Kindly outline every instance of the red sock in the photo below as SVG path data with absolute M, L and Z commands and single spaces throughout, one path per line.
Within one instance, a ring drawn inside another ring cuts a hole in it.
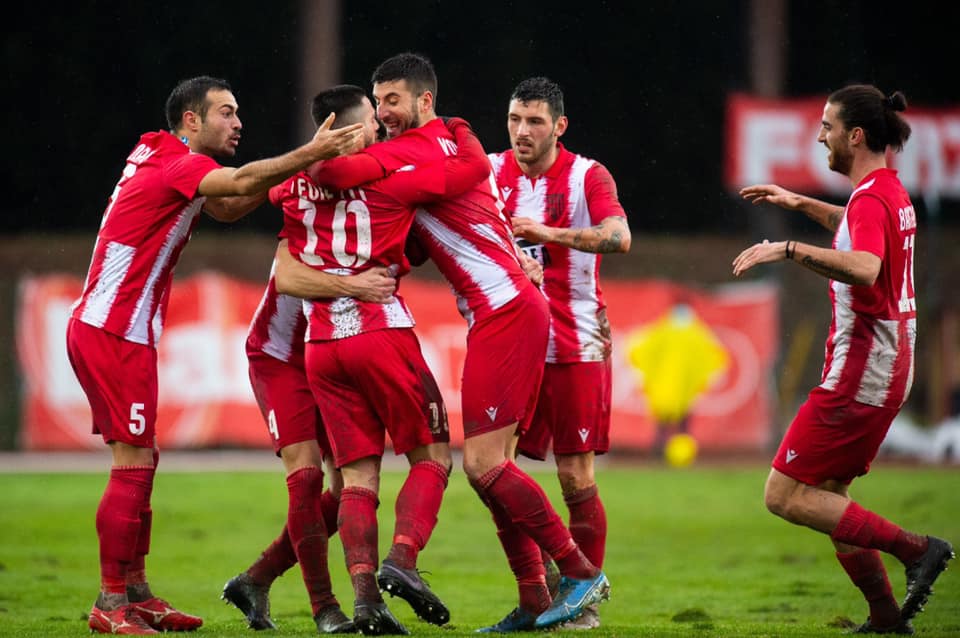
M 126 593 L 126 575 L 136 552 L 141 523 L 140 513 L 152 486 L 153 466 L 113 466 L 110 476 L 96 514 L 96 525 L 99 541 L 102 591 L 108 593 Z
M 479 486 L 471 481 L 471 485 L 480 496 L 481 500 L 492 514 L 498 536 L 518 585 L 519 607 L 532 614 L 538 615 L 549 607 L 551 600 L 546 584 L 543 554 L 537 544 L 514 524 L 505 510 L 496 503 L 489 500 Z
M 126 585 L 138 585 L 146 583 L 145 564 L 145 557 L 149 552 L 152 527 L 152 510 L 150 504 L 152 492 L 153 481 L 156 471 L 156 463 L 159 454 L 155 448 L 154 453 L 155 464 L 150 475 L 150 485 L 144 496 L 144 502 L 140 511 L 140 525 L 136 547 L 133 559 L 128 568 L 126 579 Z
M 341 493 L 338 525 L 347 568 L 354 588 L 356 602 L 383 602 L 374 575 L 379 562 L 378 553 L 378 526 L 376 512 L 379 502 L 376 493 L 363 487 L 350 486 L 343 489 Z
M 501 506 L 516 526 L 553 557 L 562 575 L 577 579 L 594 578 L 599 570 L 588 561 L 580 550 L 540 486 L 511 461 L 507 460 L 480 478 L 479 485 L 488 500 Z
M 928 546 L 928 538 L 905 531 L 893 523 L 851 501 L 831 535 L 832 540 L 862 548 L 878 549 L 893 555 L 907 566 L 922 557 Z
M 418 554 L 426 545 L 436 524 L 443 494 L 448 482 L 448 470 L 443 464 L 430 460 L 424 460 L 413 464 L 395 502 L 395 515 L 396 519 L 392 547 L 387 557 L 403 569 L 415 569 Z
M 874 549 L 864 549 L 849 553 L 836 553 L 837 558 L 855 586 L 860 589 L 869 605 L 869 615 L 873 626 L 880 629 L 890 628 L 898 624 L 900 619 L 900 609 L 893 595 L 886 571 L 878 551 Z
M 333 595 L 328 566 L 327 535 L 321 512 L 321 496 L 323 488 L 323 471 L 316 467 L 305 467 L 292 472 L 287 478 L 288 493 L 289 497 L 287 527 L 289 537 L 299 563 L 314 615 L 322 609 L 338 602 Z
M 291 567 L 297 563 L 297 559 L 286 524 L 281 533 L 273 542 L 246 571 L 251 580 L 258 585 L 269 587 L 276 579 Z
M 332 537 L 338 532 L 338 521 L 339 497 L 334 495 L 330 489 L 326 489 L 321 496 L 321 511 L 327 532 L 328 538 Z
M 592 486 L 564 495 L 564 499 L 569 511 L 569 529 L 573 538 L 589 561 L 598 568 L 602 568 L 605 552 L 605 544 L 607 533 L 607 522 L 604 508 L 599 496 L 597 485 Z

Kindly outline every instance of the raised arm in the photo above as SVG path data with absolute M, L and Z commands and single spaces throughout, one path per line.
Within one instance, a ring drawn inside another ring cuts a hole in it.
M 449 131 L 454 135 L 457 145 L 457 154 L 444 160 L 445 184 L 445 197 L 460 195 L 490 176 L 491 168 L 489 161 L 480 142 L 467 121 L 461 118 L 454 117 L 446 119 L 445 123 Z
M 226 197 L 213 197 L 206 199 L 202 210 L 218 221 L 225 222 L 233 222 L 243 217 L 267 200 L 267 191 L 263 191 L 253 195 Z
M 248 163 L 238 168 L 223 167 L 212 171 L 205 176 L 199 185 L 198 194 L 206 196 L 219 197 L 242 195 L 251 195 L 265 190 L 319 160 L 332 158 L 356 150 L 362 142 L 362 124 L 357 124 L 333 130 L 329 130 L 335 116 L 331 114 L 318 129 L 314 137 L 309 143 L 282 155 Z
M 800 211 L 827 229 L 835 232 L 838 228 L 845 208 L 789 191 L 775 184 L 747 186 L 740 191 L 741 196 L 754 204 L 767 202 L 789 210 L 795 210 Z
M 387 268 L 375 267 L 354 275 L 336 275 L 319 271 L 300 262 L 290 254 L 286 240 L 281 240 L 278 246 L 276 257 L 275 279 L 278 292 L 305 299 L 350 297 L 363 301 L 377 303 L 387 303 L 393 300 L 393 295 L 396 289 L 396 278 L 392 276 Z
M 881 268 L 881 258 L 869 251 L 841 251 L 819 247 L 795 241 L 770 242 L 765 240 L 741 252 L 733 262 L 733 274 L 738 277 L 754 266 L 765 263 L 772 263 L 788 259 L 799 263 L 808 269 L 824 277 L 853 285 L 870 286 L 874 284 Z

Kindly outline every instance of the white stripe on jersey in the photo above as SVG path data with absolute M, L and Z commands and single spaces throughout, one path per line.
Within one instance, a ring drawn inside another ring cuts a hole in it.
M 398 299 L 394 298 L 389 304 L 383 304 L 383 311 L 387 325 L 391 328 L 411 328 L 415 326 L 415 322 L 412 316 L 405 307 Z
M 329 314 L 333 329 L 331 335 L 333 339 L 340 339 L 357 335 L 362 331 L 363 324 L 361 316 L 355 299 L 350 297 L 341 297 L 332 301 L 329 305 Z
M 851 293 L 849 285 L 833 281 L 835 298 L 835 322 L 833 338 L 833 357 L 828 370 L 821 385 L 824 389 L 834 391 L 840 381 L 850 347 L 856 316 L 851 307 Z
M 179 215 L 176 222 L 171 228 L 153 266 L 131 316 L 125 336 L 129 341 L 150 345 L 150 326 L 155 317 L 146 315 L 143 310 L 151 308 L 158 278 L 164 274 L 171 259 L 174 250 L 185 242 L 189 235 L 193 221 L 201 211 L 206 198 L 198 197 L 190 202 Z M 155 334 L 154 339 L 154 344 L 160 336 Z M 156 311 L 161 310 L 158 303 Z
M 597 264 L 599 255 L 571 249 L 569 253 L 569 264 L 568 279 L 571 293 L 570 308 L 576 322 L 576 336 L 579 347 L 581 361 L 603 361 L 605 356 L 604 347 L 598 317 Z M 593 225 L 591 219 L 585 196 L 585 175 L 595 162 L 581 156 L 576 156 L 569 172 L 568 187 L 569 198 L 568 205 L 570 228 L 589 228 Z M 547 362 L 555 362 L 555 352 L 552 358 L 548 350 Z M 551 343 L 554 337 L 554 328 L 551 322 Z
M 104 326 L 114 302 L 136 253 L 136 248 L 116 242 L 109 242 L 105 250 L 102 267 L 97 279 L 97 284 L 87 297 L 85 306 L 80 318 L 84 323 L 100 328 Z M 77 303 L 82 303 L 82 296 Z
M 293 342 L 295 333 L 303 312 L 301 299 L 284 294 L 276 294 L 276 309 L 270 318 L 268 324 L 268 340 L 262 347 L 262 351 L 271 356 L 285 362 L 289 362 L 293 351 Z M 263 310 L 258 309 L 255 318 Z M 261 306 L 268 296 L 264 295 Z
M 416 224 L 436 239 L 441 249 L 453 259 L 461 271 L 465 272 L 479 287 L 491 309 L 496 310 L 505 305 L 517 296 L 519 292 L 507 272 L 497 263 L 464 237 L 456 233 L 423 208 L 417 210 Z M 489 231 L 485 231 L 483 235 L 487 235 Z
M 888 392 L 894 365 L 898 352 L 898 321 L 876 319 L 873 328 L 873 337 L 866 364 L 855 399 L 860 402 L 872 405 L 884 405 Z

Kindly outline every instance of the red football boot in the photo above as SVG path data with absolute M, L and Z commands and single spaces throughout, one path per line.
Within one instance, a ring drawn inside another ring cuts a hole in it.
M 132 602 L 131 606 L 149 626 L 159 631 L 193 631 L 203 624 L 202 618 L 184 613 L 174 608 L 163 599 L 154 597 L 145 601 L 139 602 Z
M 94 605 L 89 616 L 88 626 L 92 632 L 111 634 L 134 635 L 153 635 L 159 632 L 151 628 L 130 604 L 110 611 L 100 609 Z

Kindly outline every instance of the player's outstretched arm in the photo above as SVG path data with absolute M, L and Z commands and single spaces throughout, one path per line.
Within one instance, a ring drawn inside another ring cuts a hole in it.
M 362 123 L 331 130 L 334 117 L 332 113 L 321 125 L 310 142 L 285 154 L 278 156 L 248 163 L 238 168 L 223 167 L 210 172 L 201 180 L 197 194 L 214 197 L 221 196 L 251 195 L 265 190 L 317 161 L 353 152 L 359 148 L 362 143 Z
M 393 300 L 393 295 L 396 289 L 396 279 L 387 268 L 375 267 L 355 275 L 336 275 L 319 271 L 300 262 L 289 251 L 287 241 L 282 239 L 277 248 L 275 279 L 278 292 L 305 299 L 352 297 L 361 301 L 377 303 L 387 303 Z
M 617 215 L 604 218 L 600 224 L 586 228 L 560 228 L 550 227 L 526 217 L 514 217 L 512 221 L 514 235 L 535 243 L 551 243 L 565 246 L 588 253 L 624 253 L 629 250 L 631 243 L 631 235 L 626 217 Z
M 733 274 L 738 277 L 754 266 L 765 263 L 772 263 L 788 259 L 799 263 L 810 270 L 827 278 L 853 285 L 871 286 L 875 282 L 881 268 L 881 258 L 868 251 L 841 251 L 819 247 L 794 241 L 771 242 L 765 240 L 742 251 L 733 261 Z
M 452 197 L 462 194 L 480 182 L 490 177 L 491 167 L 482 145 L 467 121 L 461 118 L 454 117 L 445 119 L 445 125 L 454 136 L 457 146 L 457 152 L 454 156 L 446 158 L 444 166 L 445 178 L 445 197 Z
M 267 190 L 253 195 L 229 197 L 213 197 L 206 200 L 203 207 L 203 211 L 219 222 L 234 222 L 251 212 L 267 200 Z
M 810 218 L 829 230 L 834 231 L 838 228 L 845 208 L 787 190 L 775 184 L 765 184 L 748 186 L 740 190 L 741 197 L 755 204 L 767 202 L 789 210 L 796 210 L 802 212 Z

